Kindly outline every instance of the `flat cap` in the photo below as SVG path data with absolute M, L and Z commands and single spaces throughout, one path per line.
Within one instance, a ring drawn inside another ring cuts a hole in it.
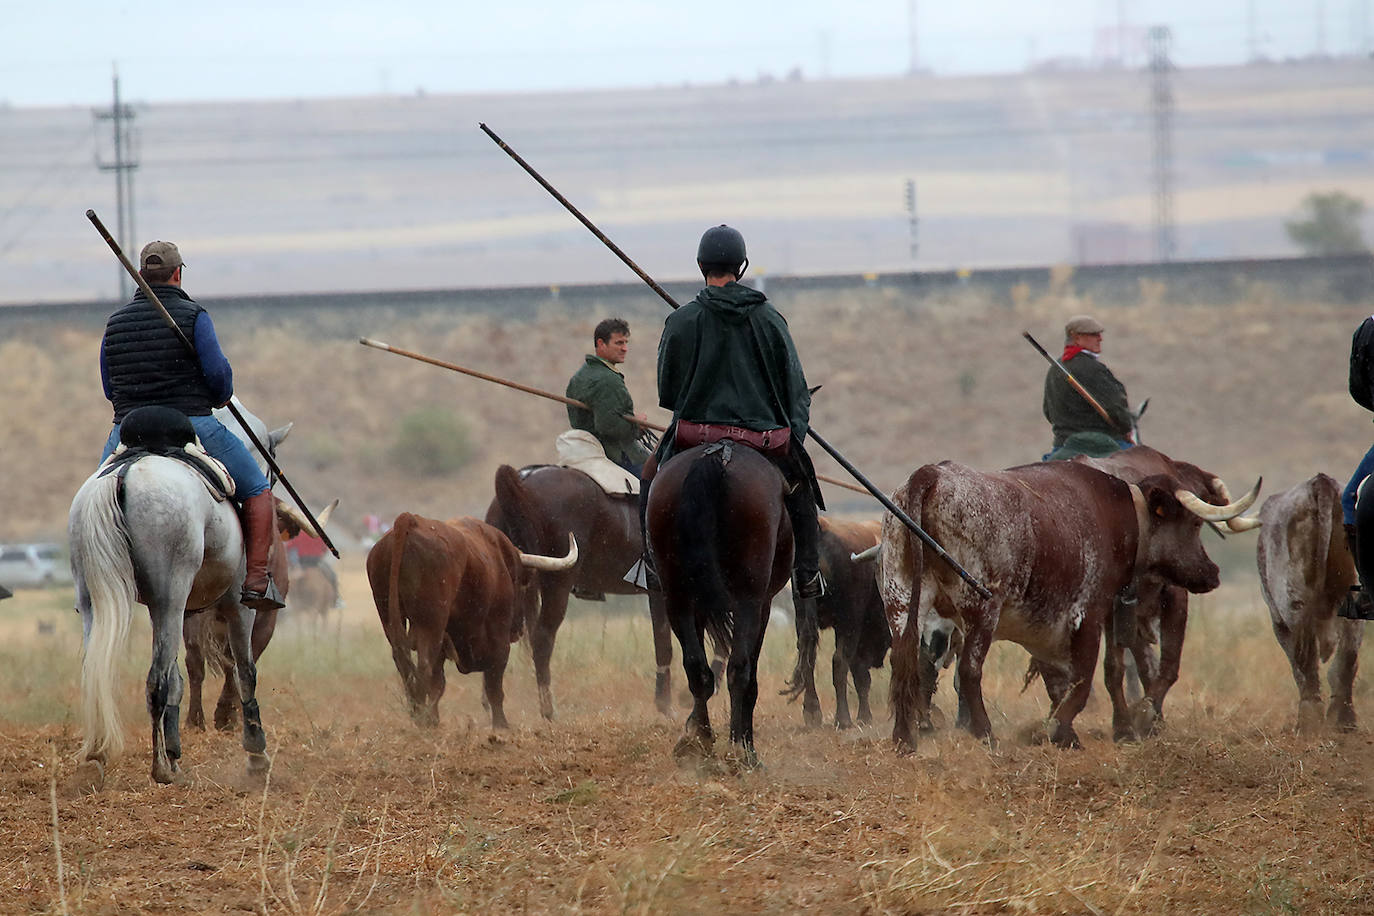
M 1092 316 L 1084 314 L 1075 316 L 1069 319 L 1065 326 L 1066 339 L 1078 334 L 1101 334 L 1104 330 L 1104 326 Z

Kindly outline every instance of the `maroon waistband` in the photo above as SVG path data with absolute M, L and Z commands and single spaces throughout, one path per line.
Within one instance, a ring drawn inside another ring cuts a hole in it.
M 683 448 L 729 439 L 745 444 L 768 455 L 781 456 L 787 453 L 790 440 L 790 427 L 785 427 L 761 431 L 748 430 L 741 427 L 722 424 L 704 424 L 679 419 L 676 426 L 675 442 Z

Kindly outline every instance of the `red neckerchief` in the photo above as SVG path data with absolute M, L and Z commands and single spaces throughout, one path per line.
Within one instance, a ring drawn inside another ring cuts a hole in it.
M 1061 358 L 1061 362 L 1066 363 L 1075 356 L 1084 351 L 1085 347 L 1071 344 L 1066 345 Z

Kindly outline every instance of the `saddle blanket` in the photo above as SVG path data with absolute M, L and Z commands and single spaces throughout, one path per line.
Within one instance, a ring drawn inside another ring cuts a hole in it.
M 639 478 L 607 458 L 603 448 L 593 434 L 583 430 L 569 429 L 558 436 L 555 442 L 559 466 L 574 468 L 587 474 L 608 494 L 614 496 L 639 495 Z

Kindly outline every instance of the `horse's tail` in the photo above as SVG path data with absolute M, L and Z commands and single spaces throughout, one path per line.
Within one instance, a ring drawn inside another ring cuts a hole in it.
M 678 514 L 678 549 L 682 557 L 681 565 L 686 578 L 692 583 L 697 606 L 706 610 L 706 629 L 717 646 L 731 646 L 734 623 L 733 612 L 722 574 L 722 565 L 719 553 L 721 516 L 720 509 L 726 487 L 725 466 L 719 453 L 697 457 L 683 478 Z
M 111 473 L 87 484 L 73 510 L 71 524 L 72 552 L 79 562 L 78 574 L 90 601 L 91 619 L 82 665 L 82 693 L 84 740 L 80 758 L 113 759 L 123 753 L 124 737 L 116 699 L 117 659 L 126 643 L 136 599 L 135 575 L 120 497 L 120 478 Z
M 526 553 L 543 554 L 548 552 L 539 541 L 535 522 L 543 513 L 532 498 L 522 482 L 518 471 L 511 466 L 503 464 L 497 469 L 494 482 L 496 503 L 500 510 L 500 524 L 496 526 L 505 533 L 518 550 Z M 512 626 L 513 642 L 522 636 L 526 648 L 532 650 L 532 635 L 537 626 L 543 592 L 536 585 L 534 598 L 521 602 L 521 612 Z M 515 632 L 518 623 L 520 633 Z M 543 580 L 539 575 L 535 580 Z

